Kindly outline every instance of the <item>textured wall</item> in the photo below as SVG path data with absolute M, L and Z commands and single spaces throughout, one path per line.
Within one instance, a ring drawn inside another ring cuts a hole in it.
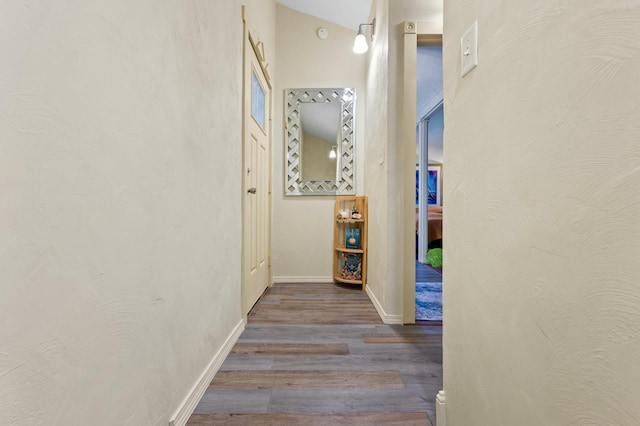
M 273 217 L 273 274 L 276 281 L 331 279 L 333 255 L 333 215 L 335 198 L 331 196 L 307 196 L 285 197 L 284 190 L 285 124 L 283 95 L 285 89 L 296 88 L 351 87 L 356 89 L 356 154 L 357 192 L 362 193 L 364 151 L 368 148 L 364 136 L 364 86 L 366 61 L 365 56 L 354 54 L 351 49 L 356 32 L 278 5 L 277 10 L 277 41 L 276 64 L 278 71 L 275 92 L 274 136 Z M 318 39 L 315 32 L 320 26 L 329 29 L 329 37 L 325 40 Z
M 597 2 L 544 0 L 528 2 L 470 0 L 445 4 L 445 166 L 444 193 L 447 200 L 444 255 L 444 373 L 448 426 L 485 425 L 640 425 L 640 367 L 637 361 L 640 350 L 640 270 L 637 259 L 640 255 L 640 143 L 640 84 L 640 4 L 631 0 Z M 479 66 L 464 78 L 459 78 L 459 38 L 476 18 L 479 23 Z
M 365 138 L 367 145 L 365 168 L 365 182 L 364 189 L 369 198 L 368 249 L 368 260 L 367 283 L 369 291 L 373 293 L 383 307 L 386 305 L 384 288 L 389 281 L 388 271 L 387 218 L 387 184 L 388 180 L 387 173 L 388 93 L 389 82 L 388 65 L 388 0 L 374 0 L 373 15 L 376 20 L 376 36 L 371 44 L 368 54 L 368 61 L 366 103 L 366 117 Z
M 1 2 L 0 11 L 0 294 L 0 423 L 4 425 L 142 425 L 165 424 L 230 332 L 240 322 L 241 186 L 241 75 L 242 26 L 240 2 L 180 1 L 62 1 Z

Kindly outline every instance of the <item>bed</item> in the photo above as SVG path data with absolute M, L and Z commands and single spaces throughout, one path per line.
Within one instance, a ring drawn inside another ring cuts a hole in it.
M 428 206 L 428 234 L 427 241 L 430 249 L 432 246 L 441 247 L 443 234 L 442 227 L 443 218 L 442 220 L 443 206 Z M 416 242 L 418 237 L 419 219 L 419 212 L 416 207 Z
M 442 218 L 443 206 L 429 206 L 428 209 L 428 244 L 430 244 L 436 240 L 441 240 L 443 235 L 442 226 L 443 221 Z

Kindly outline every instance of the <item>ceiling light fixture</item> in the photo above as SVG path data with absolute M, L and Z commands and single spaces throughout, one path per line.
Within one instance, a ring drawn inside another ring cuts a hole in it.
M 372 27 L 371 34 L 371 42 L 375 34 L 375 17 L 371 23 L 367 24 L 360 24 L 359 29 L 354 42 L 353 48 L 353 52 L 358 54 L 365 53 L 368 49 L 368 45 L 367 41 L 363 27 L 369 26 Z
M 333 145 L 329 154 L 329 158 L 334 159 L 337 157 L 336 148 L 338 147 L 334 145 L 334 147 Z

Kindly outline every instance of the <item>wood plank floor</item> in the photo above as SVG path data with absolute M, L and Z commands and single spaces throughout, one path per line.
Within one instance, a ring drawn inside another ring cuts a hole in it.
M 435 396 L 442 387 L 441 326 L 391 326 L 383 324 L 368 297 L 359 287 L 306 283 L 302 284 L 277 284 L 268 290 L 249 315 L 247 327 L 202 398 L 188 422 L 191 426 L 224 425 L 435 425 Z
M 430 267 L 416 261 L 416 282 L 442 282 L 442 273 L 438 272 Z

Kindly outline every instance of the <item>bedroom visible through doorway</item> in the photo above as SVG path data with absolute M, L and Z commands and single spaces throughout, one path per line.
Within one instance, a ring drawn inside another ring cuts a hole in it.
M 442 184 L 444 167 L 443 160 L 443 134 L 444 122 L 442 60 L 442 45 L 441 40 L 417 46 L 417 61 L 416 65 L 417 83 L 416 148 L 416 298 L 416 321 L 442 322 L 442 248 L 443 244 L 442 219 L 444 204 L 442 193 Z

